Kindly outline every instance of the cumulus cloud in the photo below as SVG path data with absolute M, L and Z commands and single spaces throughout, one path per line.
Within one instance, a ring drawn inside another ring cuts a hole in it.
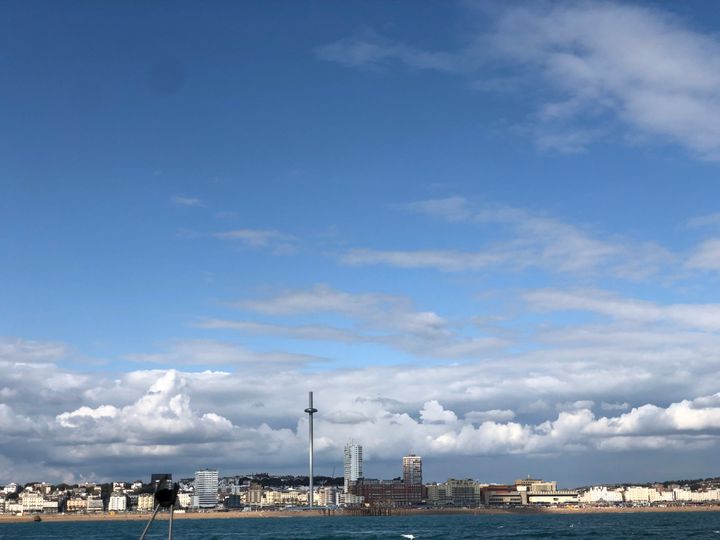
M 348 438 L 360 439 L 370 460 L 394 459 L 412 449 L 431 462 L 457 456 L 536 454 L 587 451 L 597 452 L 656 447 L 663 437 L 671 447 L 690 449 L 713 443 L 720 431 L 720 394 L 706 393 L 695 399 L 679 399 L 666 405 L 644 400 L 630 408 L 621 398 L 632 395 L 638 400 L 681 394 L 713 385 L 718 376 L 714 354 L 704 363 L 679 361 L 655 365 L 627 362 L 621 358 L 610 365 L 601 350 L 597 359 L 582 358 L 582 351 L 550 351 L 517 356 L 510 362 L 501 357 L 467 365 L 420 367 L 388 366 L 326 372 L 247 370 L 228 372 L 161 370 L 137 370 L 109 379 L 100 374 L 81 377 L 56 366 L 56 380 L 74 381 L 73 400 L 60 402 L 34 379 L 23 399 L 0 405 L 0 457 L 17 463 L 16 471 L 28 470 L 28 460 L 34 460 L 48 479 L 106 478 L 120 474 L 142 476 L 162 465 L 188 473 L 198 467 L 216 466 L 233 471 L 301 468 L 305 457 L 306 420 L 303 411 L 307 389 L 314 389 L 319 410 L 316 420 L 318 463 L 336 463 Z M 596 416 L 591 409 L 600 401 L 604 414 L 622 412 L 619 416 Z M 555 406 L 540 408 L 532 406 L 538 399 Z M 5 384 L 8 374 L 0 373 L 0 384 Z M 534 413 L 515 413 L 510 406 Z
M 457 416 L 453 411 L 447 410 L 436 400 L 434 400 L 424 403 L 423 409 L 420 412 L 420 417 L 423 423 L 454 423 L 458 420 Z
M 82 407 L 73 411 L 61 413 L 55 418 L 60 427 L 70 431 L 64 436 L 81 440 L 83 444 L 91 443 L 116 443 L 121 441 L 131 445 L 151 445 L 163 443 L 180 444 L 188 441 L 212 439 L 218 441 L 229 437 L 233 427 L 230 421 L 220 415 L 210 412 L 198 415 L 190 406 L 190 398 L 186 390 L 186 382 L 176 370 L 169 370 L 158 379 L 139 400 L 132 404 L 121 408 L 110 405 L 102 405 L 96 408 Z M 81 437 L 77 437 L 74 431 L 81 431 Z
M 448 72 L 476 79 L 473 86 L 488 87 L 487 72 L 492 63 L 501 59 L 506 69 L 497 79 L 515 84 L 545 84 L 545 101 L 535 102 L 534 123 L 530 129 L 541 148 L 575 153 L 582 150 L 598 136 L 624 125 L 629 141 L 652 140 L 676 143 L 703 159 L 720 160 L 720 42 L 716 36 L 696 30 L 684 20 L 661 8 L 616 2 L 513 4 L 491 11 L 483 11 L 480 16 L 491 21 L 491 30 L 478 31 L 460 49 L 451 51 L 429 51 L 371 33 L 349 37 L 319 49 L 320 58 L 352 67 L 404 65 L 411 68 Z M 476 11 L 469 9 L 468 17 L 479 17 Z

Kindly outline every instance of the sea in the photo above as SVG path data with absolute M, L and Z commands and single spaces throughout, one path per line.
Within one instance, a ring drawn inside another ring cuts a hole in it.
M 234 539 L 297 540 L 333 540 L 346 539 L 355 540 L 415 538 L 419 540 L 429 539 L 590 538 L 596 539 L 673 538 L 720 539 L 720 512 L 660 512 L 646 513 L 557 515 L 553 514 L 515 515 L 430 515 L 367 517 L 304 517 L 241 519 L 183 519 L 174 521 L 173 540 L 199 539 L 214 540 Z M 139 539 L 146 523 L 139 521 L 116 521 L 112 522 L 37 522 L 0 524 L 0 539 L 66 540 L 73 539 L 92 540 Z M 168 537 L 167 521 L 154 523 L 146 539 L 164 539 Z

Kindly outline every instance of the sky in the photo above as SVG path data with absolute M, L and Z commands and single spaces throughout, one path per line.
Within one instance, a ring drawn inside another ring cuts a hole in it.
M 561 486 L 719 476 L 720 433 L 720 16 L 713 2 L 281 2 L 55 2 L 10 0 L 0 11 L 0 482 L 132 480 L 160 470 L 186 477 L 199 468 L 218 467 L 221 476 L 259 472 L 307 473 L 307 391 L 315 392 L 316 475 L 341 474 L 343 447 L 351 438 L 363 445 L 366 477 L 400 476 L 402 456 L 412 452 L 423 456 L 425 481 L 452 477 L 504 483 L 526 475 L 558 480 Z

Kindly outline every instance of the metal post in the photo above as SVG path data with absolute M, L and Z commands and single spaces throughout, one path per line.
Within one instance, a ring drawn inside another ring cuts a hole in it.
M 309 391 L 309 407 L 304 410 L 309 416 L 309 488 L 308 503 L 309 509 L 313 509 L 314 487 L 313 455 L 314 448 L 313 437 L 313 415 L 318 411 L 313 406 L 313 392 Z
M 154 520 L 157 514 L 160 509 L 160 504 L 157 504 L 155 509 L 151 517 L 141 535 L 140 540 L 144 540 L 148 531 Z
M 168 540 L 172 540 L 173 536 L 173 525 L 174 507 L 174 503 L 171 507 L 170 505 L 169 513 L 170 512 L 168 528 Z

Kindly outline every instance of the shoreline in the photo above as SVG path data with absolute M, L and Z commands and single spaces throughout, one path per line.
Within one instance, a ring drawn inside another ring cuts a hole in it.
M 433 515 L 534 515 L 547 514 L 551 515 L 612 514 L 696 512 L 720 512 L 720 505 L 703 505 L 701 506 L 640 507 L 557 507 L 487 508 L 421 509 L 398 509 L 390 516 Z M 245 512 L 241 511 L 194 513 L 174 513 L 174 520 L 190 519 L 260 519 L 275 518 L 366 517 L 340 511 L 329 514 L 317 510 L 311 511 L 304 510 L 300 511 L 259 511 Z M 148 521 L 152 513 L 99 513 L 97 514 L 39 514 L 43 522 L 87 522 Z M 0 526 L 4 523 L 34 523 L 34 513 L 21 516 L 0 514 Z M 167 513 L 159 513 L 155 521 L 167 521 L 169 517 Z

